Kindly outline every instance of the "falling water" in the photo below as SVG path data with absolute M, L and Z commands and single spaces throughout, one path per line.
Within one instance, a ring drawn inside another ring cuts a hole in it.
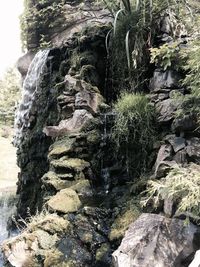
M 114 119 L 116 114 L 113 112 L 110 112 L 102 114 L 103 127 L 102 136 L 102 148 L 105 148 L 106 152 L 107 150 L 108 141 L 111 137 L 112 132 L 111 132 L 113 120 Z M 109 167 L 108 167 L 104 157 L 102 157 L 101 162 L 101 175 L 103 183 L 103 188 L 105 193 L 108 194 L 110 189 L 111 178 L 110 175 L 110 171 Z
M 31 121 L 35 114 L 33 110 L 31 110 L 32 108 L 36 93 L 37 93 L 41 74 L 45 71 L 44 70 L 45 65 L 49 52 L 49 50 L 40 50 L 35 56 L 29 67 L 26 77 L 23 84 L 23 88 L 22 99 L 18 109 L 16 113 L 15 120 L 15 135 L 13 143 L 16 146 L 18 146 L 24 131 L 30 126 Z
M 1 245 L 3 241 L 9 237 L 9 233 L 7 229 L 7 223 L 9 218 L 14 214 L 16 210 L 16 205 L 15 207 L 16 200 L 15 191 L 11 190 L 13 191 L 8 190 L 8 191 L 4 189 L 3 191 L 0 191 L 0 232 L 0 245 Z M 0 253 L 0 266 L 3 266 L 3 260 L 1 252 Z

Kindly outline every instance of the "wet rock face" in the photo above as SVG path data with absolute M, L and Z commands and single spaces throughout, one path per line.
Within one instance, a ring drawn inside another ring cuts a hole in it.
M 174 266 L 178 267 L 187 266 L 187 258 L 192 256 L 194 250 L 198 248 L 194 242 L 197 234 L 199 236 L 198 228 L 191 224 L 186 226 L 183 221 L 176 219 L 168 219 L 162 216 L 153 214 L 142 214 L 135 223 L 131 224 L 120 246 L 113 254 L 114 267 L 152 267 L 152 266 L 159 267 L 169 267 Z
M 84 125 L 84 128 L 88 122 L 95 119 L 99 111 L 99 107 L 103 101 L 100 90 L 103 90 L 102 85 L 102 81 L 96 84 L 99 88 L 85 81 L 80 75 L 82 67 L 87 64 L 86 59 L 90 56 L 96 59 L 90 62 L 93 66 L 93 70 L 101 75 L 103 80 L 105 70 L 103 66 L 106 52 L 104 40 L 108 30 L 107 26 L 98 25 L 84 30 L 69 40 L 65 47 L 50 50 L 44 64 L 45 71 L 37 78 L 37 90 L 33 91 L 34 99 L 31 103 L 31 107 L 25 117 L 29 122 L 23 130 L 18 150 L 18 164 L 21 168 L 21 172 L 19 177 L 18 192 L 20 195 L 18 206 L 18 211 L 21 215 L 25 214 L 28 206 L 32 212 L 43 204 L 40 187 L 42 186 L 41 179 L 44 174 L 48 172 L 49 165 L 47 156 L 54 137 L 61 137 L 71 133 L 75 134 L 75 139 L 78 140 L 78 133 Z M 80 140 L 79 144 L 74 143 L 75 147 L 69 149 L 74 158 L 87 158 L 92 151 L 96 149 L 96 145 L 88 151 L 88 146 L 87 135 L 84 137 L 85 143 Z M 80 178 L 85 175 L 80 171 L 76 174 L 72 171 L 65 181 L 63 175 L 63 171 L 57 175 L 64 180 L 59 181 L 59 186 L 55 185 L 55 178 L 54 183 L 56 189 L 51 187 L 52 191 L 60 189 L 69 184 L 67 180 L 71 175 L 75 175 Z M 66 154 L 66 144 L 62 147 L 58 146 L 49 155 L 55 158 L 57 154 L 61 155 L 62 153 Z M 82 48 L 77 47 L 79 38 L 82 38 L 81 44 Z M 69 74 L 71 65 L 74 70 L 73 75 Z M 88 175 L 92 180 L 92 170 Z M 99 143 L 98 136 L 95 142 Z

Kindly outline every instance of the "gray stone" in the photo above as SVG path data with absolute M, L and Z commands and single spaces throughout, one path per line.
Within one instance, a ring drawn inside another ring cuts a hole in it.
M 159 89 L 169 89 L 178 88 L 179 82 L 180 77 L 179 76 L 175 71 L 169 70 L 164 71 L 160 69 L 156 69 L 154 72 L 153 77 L 150 82 L 150 90 L 152 91 L 156 91 Z
M 183 115 L 177 118 L 176 117 L 172 124 L 172 131 L 177 132 L 187 132 L 194 131 L 196 129 L 197 125 L 197 121 L 195 117 L 193 115 L 189 114 L 187 115 Z
M 172 149 L 171 145 L 162 145 L 159 150 L 156 161 L 155 166 L 155 170 L 157 170 L 161 162 L 165 161 L 166 160 L 171 160 L 172 158 Z
M 191 159 L 196 161 L 199 162 L 200 162 L 200 138 L 194 137 L 189 140 L 187 140 L 187 144 L 186 151 L 188 155 Z
M 74 114 L 73 112 L 73 117 L 69 119 L 61 121 L 58 126 L 46 126 L 43 130 L 44 133 L 48 136 L 54 137 L 63 136 L 67 133 L 76 132 L 80 130 L 85 124 L 87 122 L 94 117 L 86 110 L 82 109 L 83 110 L 75 110 Z
M 161 102 L 158 102 L 156 105 L 156 109 L 158 113 L 158 122 L 161 123 L 165 123 L 170 122 L 173 118 L 174 120 L 175 114 L 176 109 L 177 111 L 177 103 L 175 103 L 175 101 L 171 99 L 167 99 Z
M 198 232 L 198 227 L 197 227 L 190 223 L 187 226 L 182 220 L 165 218 L 164 216 L 153 214 L 142 214 L 135 222 L 131 224 L 122 241 L 120 246 L 113 254 L 113 259 L 114 267 L 170 267 L 174 266 L 179 267 L 183 267 L 182 262 L 192 254 L 197 249 L 194 241 Z
M 168 136 L 167 140 L 172 146 L 175 153 L 176 153 L 182 149 L 185 148 L 186 144 L 185 143 L 185 139 L 181 137 L 176 137 L 175 135 L 172 135 Z
M 178 151 L 173 158 L 174 161 L 178 164 L 183 164 L 188 163 L 187 154 L 185 149 Z
M 155 172 L 155 178 L 158 178 L 165 177 L 169 172 L 171 170 L 174 168 L 178 167 L 177 163 L 173 160 L 171 161 L 164 161 L 160 162 L 160 163 L 156 169 Z

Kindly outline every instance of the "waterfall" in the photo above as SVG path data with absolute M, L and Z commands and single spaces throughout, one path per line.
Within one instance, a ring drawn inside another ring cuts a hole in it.
M 1 245 L 3 241 L 9 237 L 9 233 L 7 229 L 7 223 L 9 218 L 14 214 L 16 210 L 16 205 L 15 207 L 16 201 L 16 195 L 15 190 L 9 189 L 8 187 L 8 190 L 4 189 L 5 190 L 0 191 L 0 211 L 1 209 L 0 216 L 0 245 Z M 0 253 L 0 266 L 3 266 L 3 260 L 1 252 Z M 15 235 L 17 233 L 12 233 L 12 235 Z
M 116 115 L 115 112 L 111 111 L 106 113 L 101 114 L 103 125 L 101 143 L 102 150 L 104 151 L 103 156 L 101 159 L 101 176 L 103 185 L 103 189 L 106 194 L 108 194 L 110 189 L 111 182 L 110 171 L 110 166 L 108 166 L 108 163 L 106 159 L 108 158 L 107 152 L 108 148 L 108 144 L 112 134 L 112 127 L 114 119 Z
M 44 69 L 48 55 L 50 50 L 40 50 L 35 56 L 30 65 L 25 79 L 23 85 L 22 95 L 22 99 L 15 116 L 15 134 L 13 142 L 14 146 L 18 146 L 25 130 L 30 127 L 31 122 L 35 116 L 36 111 L 32 110 L 33 103 L 38 89 L 41 74 L 44 72 Z

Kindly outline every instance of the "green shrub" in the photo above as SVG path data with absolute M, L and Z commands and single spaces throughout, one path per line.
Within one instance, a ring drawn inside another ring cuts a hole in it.
M 121 155 L 126 158 L 126 162 L 127 170 L 130 175 L 137 175 L 145 171 L 148 165 L 148 157 L 151 150 L 156 137 L 155 122 L 155 111 L 153 107 L 149 104 L 149 101 L 145 95 L 137 94 L 123 93 L 114 106 L 116 113 L 116 117 L 112 135 L 115 145 L 117 152 Z
M 155 207 L 159 206 L 160 201 L 167 199 L 171 199 L 176 205 L 176 210 L 179 212 L 187 212 L 193 214 L 193 216 L 200 216 L 200 166 L 192 164 L 187 167 L 183 168 L 183 167 L 176 168 L 171 171 L 166 177 L 159 180 L 149 180 L 148 185 L 146 192 L 146 196 L 142 203 L 145 207 L 150 201 L 153 201 Z
M 148 0 L 139 0 L 135 1 L 131 0 L 113 1 L 104 0 L 103 2 L 107 3 L 107 7 L 112 10 L 112 14 L 114 13 L 113 31 L 109 32 L 107 39 L 107 46 L 111 63 L 110 70 L 112 78 L 116 85 L 118 82 L 118 88 L 111 88 L 117 91 L 122 87 L 126 86 L 126 89 L 134 89 L 135 92 L 141 88 L 145 88 L 147 75 L 148 66 L 150 62 L 150 55 L 149 50 L 152 46 L 154 38 L 157 33 L 159 21 L 162 13 L 167 9 L 178 14 L 180 13 L 180 8 L 186 5 L 184 0 L 179 1 L 169 0 L 160 0 L 156 1 Z M 169 66 L 169 60 L 167 64 Z
M 158 48 L 152 48 L 150 49 L 151 55 L 151 63 L 156 63 L 154 64 L 158 67 L 162 67 L 165 70 L 171 67 L 172 67 L 173 63 L 175 63 L 176 58 L 177 60 L 178 53 L 180 49 L 177 42 L 172 43 L 174 44 L 164 44 L 162 45 Z
M 200 96 L 200 40 L 198 40 L 191 43 L 189 48 L 185 49 L 181 52 L 182 58 L 183 69 L 186 71 L 186 75 L 183 81 L 183 85 L 184 85 L 191 89 L 193 95 Z
M 20 18 L 21 26 L 21 35 L 22 45 L 23 49 L 30 48 L 27 46 L 31 43 L 32 37 L 35 42 L 37 38 L 38 46 L 43 48 L 50 45 L 50 40 L 47 32 L 59 26 L 59 31 L 65 26 L 64 7 L 66 0 L 55 0 L 57 1 L 41 0 L 35 2 L 31 0 L 24 0 L 24 6 L 25 8 L 23 13 Z
M 181 103 L 180 109 L 177 112 L 177 117 L 183 117 L 186 115 L 191 115 L 196 118 L 199 125 L 200 125 L 200 119 L 199 121 L 200 115 L 200 63 L 199 65 L 200 59 L 200 41 L 198 40 L 197 40 L 190 43 L 188 48 L 184 49 L 181 49 L 179 52 L 180 64 L 179 64 L 184 72 L 184 79 L 182 79 L 182 86 L 185 88 L 189 89 L 190 93 L 191 94 L 181 95 L 178 99 Z

